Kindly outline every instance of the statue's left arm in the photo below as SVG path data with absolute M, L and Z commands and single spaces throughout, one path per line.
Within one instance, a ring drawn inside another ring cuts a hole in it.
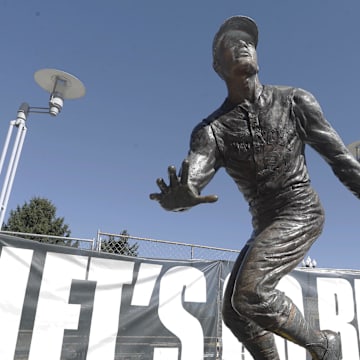
M 202 123 L 194 129 L 191 137 L 190 148 L 188 155 L 183 162 L 178 175 L 174 166 L 168 166 L 168 172 L 169 180 L 168 184 L 161 178 L 157 179 L 157 184 L 161 192 L 150 194 L 150 199 L 158 201 L 161 206 L 166 210 L 173 211 L 182 211 L 203 203 L 211 203 L 217 201 L 217 195 L 211 195 L 201 196 L 201 191 L 213 177 L 220 165 L 216 140 L 209 124 Z
M 296 117 L 299 131 L 303 140 L 318 152 L 327 162 L 331 167 L 335 174 L 346 187 L 358 197 L 360 198 L 360 164 L 350 152 L 338 134 L 325 118 L 319 104 L 313 95 L 301 89 L 297 89 L 294 94 L 293 99 L 293 112 Z

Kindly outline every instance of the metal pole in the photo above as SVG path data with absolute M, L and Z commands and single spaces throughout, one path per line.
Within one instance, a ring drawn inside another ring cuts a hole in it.
M 13 145 L 13 149 L 9 161 L 8 166 L 0 196 L 0 228 L 2 228 L 4 220 L 6 210 L 14 179 L 26 134 L 27 130 L 25 123 L 27 115 L 29 111 L 29 104 L 23 103 L 20 107 L 18 111 L 18 115 L 17 120 L 10 123 L 10 126 L 17 126 L 18 128 L 17 134 Z M 5 158 L 9 143 L 12 130 L 9 129 L 1 159 L 2 164 Z
M 7 135 L 2 152 L 1 158 L 0 161 L 0 174 L 1 174 L 4 162 L 8 148 L 10 141 L 13 129 L 16 124 L 16 120 L 11 120 L 10 123 Z
M 15 157 L 14 162 L 10 176 L 9 180 L 8 189 L 8 190 L 5 195 L 4 202 L 5 209 L 4 212 L 6 210 L 13 184 L 15 176 L 19 161 L 22 149 L 26 134 L 27 130 L 27 129 L 24 123 L 21 129 L 21 133 L 18 148 Z M 0 218 L 0 221 L 4 220 Z M 0 222 L 0 224 L 2 224 L 2 222 Z
M 96 247 L 96 251 L 100 252 L 101 250 L 101 234 L 100 229 L 98 229 L 97 234 Z

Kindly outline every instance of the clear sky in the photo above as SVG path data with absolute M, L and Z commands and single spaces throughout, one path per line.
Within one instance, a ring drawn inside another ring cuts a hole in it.
M 33 106 L 46 106 L 49 95 L 36 84 L 33 78 L 34 71 L 44 68 L 55 68 L 74 74 L 85 84 L 87 92 L 83 99 L 66 101 L 59 117 L 31 114 L 27 120 L 28 131 L 8 207 L 8 211 L 36 196 L 47 197 L 57 208 L 57 215 L 65 217 L 74 237 L 94 238 L 98 230 L 115 233 L 125 230 L 135 236 L 237 249 L 241 249 L 251 232 L 251 222 L 247 205 L 233 183 L 222 170 L 202 193 L 219 195 L 218 203 L 198 206 L 185 213 L 171 213 L 163 210 L 147 195 L 157 191 L 156 177 L 167 177 L 167 165 L 179 165 L 187 153 L 190 133 L 194 126 L 221 104 L 226 95 L 225 86 L 211 68 L 211 45 L 214 34 L 225 19 L 233 15 L 248 15 L 258 23 L 260 34 L 258 49 L 261 81 L 265 84 L 277 84 L 301 87 L 313 93 L 319 101 L 326 116 L 347 144 L 360 139 L 359 91 L 360 73 L 359 0 L 246 1 L 224 0 L 102 0 L 65 0 L 61 1 L 37 0 L 0 0 L 0 95 L 0 144 L 2 148 L 10 120 L 14 119 L 19 105 L 24 101 Z M 319 193 L 327 216 L 324 232 L 309 253 L 321 267 L 360 269 L 359 202 L 338 180 L 323 159 L 309 148 L 307 158 L 313 185 Z

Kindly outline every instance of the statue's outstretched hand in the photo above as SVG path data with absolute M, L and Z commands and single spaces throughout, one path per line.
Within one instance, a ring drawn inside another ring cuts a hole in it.
M 150 194 L 150 199 L 158 201 L 163 208 L 170 211 L 181 211 L 202 203 L 212 203 L 217 201 L 218 197 L 215 195 L 201 196 L 196 194 L 190 187 L 188 183 L 189 169 L 189 162 L 185 159 L 182 164 L 181 174 L 179 178 L 176 173 L 176 168 L 173 166 L 168 166 L 169 184 L 168 186 L 162 178 L 157 179 L 157 184 L 161 191 L 161 193 L 154 193 Z

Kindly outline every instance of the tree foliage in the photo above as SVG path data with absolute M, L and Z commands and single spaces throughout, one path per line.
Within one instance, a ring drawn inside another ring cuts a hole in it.
M 29 202 L 25 202 L 23 206 L 18 205 L 16 209 L 10 211 L 8 221 L 3 225 L 3 229 L 7 231 L 55 236 L 68 237 L 70 236 L 71 232 L 68 225 L 64 223 L 64 217 L 56 217 L 56 208 L 51 201 L 45 198 L 37 197 L 33 197 Z M 22 236 L 22 237 L 43 242 L 62 245 L 72 245 L 70 240 L 57 239 L 32 236 Z
M 129 235 L 126 229 L 120 233 L 120 236 L 109 235 L 109 238 L 106 240 L 101 242 L 101 251 L 111 253 L 132 256 L 138 256 L 138 243 L 130 244 L 129 241 Z

